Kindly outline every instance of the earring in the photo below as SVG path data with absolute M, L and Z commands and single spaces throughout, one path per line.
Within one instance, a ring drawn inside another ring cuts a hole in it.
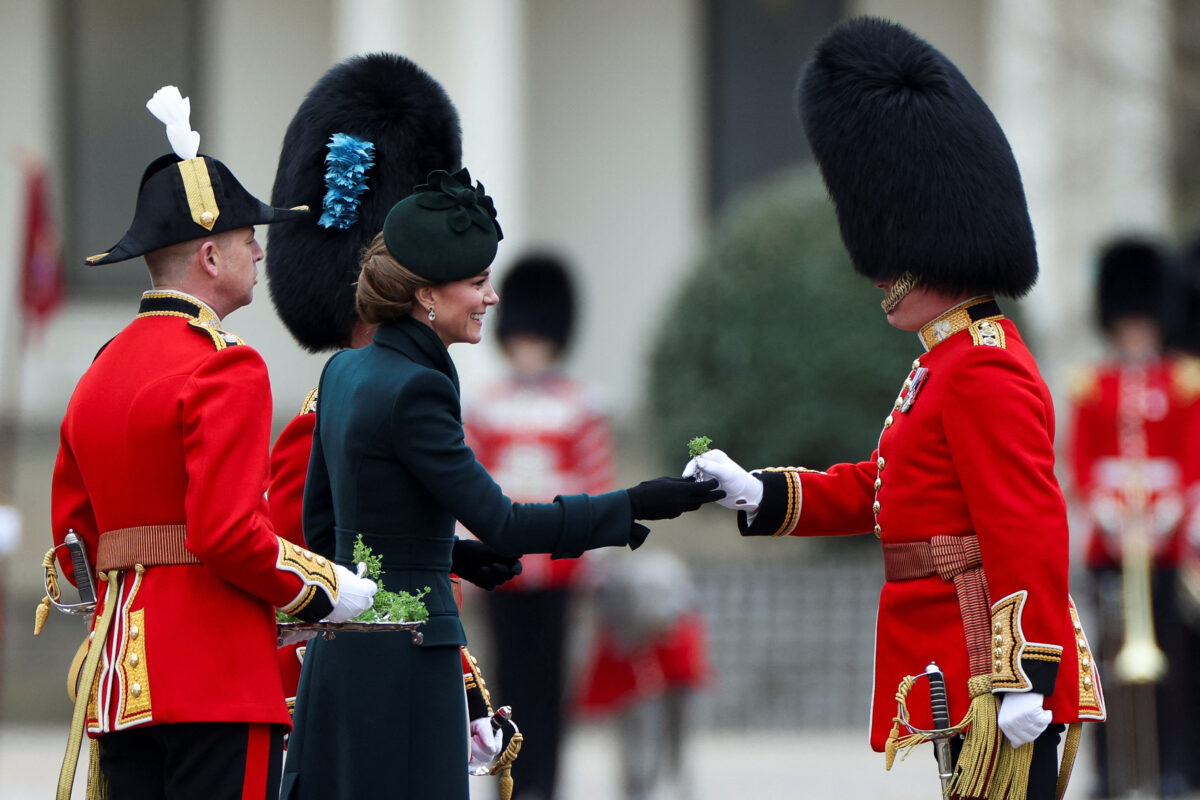
M 431 304 L 428 309 L 428 318 L 431 323 L 436 319 L 436 315 L 434 309 L 434 308 Z

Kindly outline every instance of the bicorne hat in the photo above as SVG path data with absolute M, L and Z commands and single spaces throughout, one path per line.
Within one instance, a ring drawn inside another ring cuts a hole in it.
M 1099 259 L 1099 271 L 1097 293 L 1099 321 L 1103 330 L 1111 332 L 1116 322 L 1123 317 L 1137 316 L 1151 319 L 1163 326 L 1166 308 L 1168 273 L 1168 259 L 1165 250 L 1151 239 L 1131 236 L 1111 240 L 1102 247 Z
M 872 280 L 892 281 L 909 272 L 925 287 L 950 292 L 988 292 L 1021 297 L 1035 284 L 1038 270 L 1033 234 L 1021 180 L 1009 143 L 988 107 L 954 64 L 935 48 L 900 25 L 878 18 L 860 17 L 839 25 L 817 46 L 798 83 L 797 100 L 803 127 L 836 209 L 842 237 L 857 271 Z
M 106 252 L 85 259 L 87 265 L 104 265 L 124 261 L 175 244 L 244 227 L 296 220 L 308 215 L 307 207 L 277 208 L 263 203 L 248 192 L 223 163 L 209 156 L 197 154 L 199 135 L 189 129 L 190 104 L 173 85 L 159 89 L 147 104 L 147 109 L 167 125 L 167 134 L 175 152 L 157 158 L 144 170 L 139 187 L 134 218 L 125 235 Z
M 496 334 L 501 343 L 508 337 L 519 334 L 532 334 L 552 341 L 560 352 L 569 344 L 574 319 L 575 295 L 571 279 L 563 262 L 557 256 L 547 253 L 531 253 L 523 256 L 506 271 L 499 290 L 501 301 L 497 307 Z
M 284 137 L 271 200 L 280 205 L 307 204 L 323 210 L 303 224 L 272 231 L 268 241 L 266 267 L 272 300 L 284 324 L 303 347 L 314 352 L 348 346 L 357 317 L 354 286 L 360 270 L 360 254 L 381 231 L 388 211 L 436 169 L 457 170 L 461 160 L 461 131 L 457 112 L 441 85 L 410 60 L 395 54 L 380 53 L 353 57 L 333 67 L 313 86 L 291 121 Z
M 384 242 L 390 254 L 409 271 L 435 284 L 462 280 L 479 274 L 491 264 L 496 255 L 498 243 L 503 237 L 493 202 L 480 183 L 473 183 L 466 168 L 453 173 L 437 169 L 408 197 L 396 204 L 387 215 L 383 228 Z

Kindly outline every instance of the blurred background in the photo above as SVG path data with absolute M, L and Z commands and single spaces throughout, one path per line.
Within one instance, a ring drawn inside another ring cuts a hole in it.
M 155 88 L 174 83 L 189 97 L 202 151 L 224 160 L 255 196 L 269 196 L 285 126 L 312 83 L 333 64 L 352 54 L 389 50 L 411 57 L 444 85 L 463 118 L 464 162 L 494 197 L 505 233 L 496 276 L 529 247 L 553 250 L 570 263 L 580 298 L 576 337 L 564 369 L 601 395 L 614 435 L 618 486 L 684 466 L 688 437 L 705 434 L 745 464 L 826 464 L 868 456 L 882 416 L 920 346 L 914 336 L 887 328 L 874 290 L 853 276 L 794 112 L 794 83 L 813 45 L 837 20 L 868 12 L 908 25 L 951 57 L 987 101 L 1006 132 L 1023 175 L 1041 261 L 1040 283 L 1014 312 L 1064 408 L 1068 367 L 1095 359 L 1103 349 L 1092 306 L 1097 247 L 1116 233 L 1141 232 L 1175 242 L 1187 240 L 1200 219 L 1200 6 L 1185 0 L 676 0 L 245 0 L 0 0 L 0 99 L 0 504 L 16 510 L 0 528 L 0 789 L 22 771 L 14 734 L 64 725 L 70 714 L 62 677 L 84 630 L 57 615 L 37 641 L 31 635 L 33 607 L 42 594 L 40 561 L 49 540 L 49 486 L 60 421 L 74 385 L 100 346 L 129 320 L 148 281 L 140 262 L 86 269 L 83 257 L 109 249 L 129 225 L 141 170 L 168 148 L 162 126 L 143 107 Z M 865 743 L 874 611 L 883 570 L 872 536 L 833 542 L 740 540 L 730 513 L 715 507 L 657 527 L 649 545 L 683 561 L 705 623 L 711 673 L 690 704 L 701 772 L 693 796 L 714 796 L 713 771 L 744 787 L 742 773 L 718 757 L 744 742 L 758 781 L 769 772 L 885 773 Z M 254 302 L 225 323 L 262 353 L 271 371 L 277 431 L 298 411 L 325 358 L 302 353 L 279 322 L 261 281 Z M 505 369 L 493 343 L 452 349 L 468 397 Z M 598 616 L 581 589 L 568 630 L 567 664 L 581 664 Z M 612 745 L 602 721 L 570 726 L 567 770 Z M 487 671 L 488 625 L 467 596 L 467 632 Z M 937 791 L 932 762 L 922 754 L 901 770 L 919 776 L 914 797 Z M 1076 796 L 1087 791 L 1087 756 L 1082 754 Z M 879 783 L 901 798 L 904 778 Z

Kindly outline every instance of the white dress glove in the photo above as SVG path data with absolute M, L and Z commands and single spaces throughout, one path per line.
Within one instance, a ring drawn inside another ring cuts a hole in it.
M 335 564 L 335 572 L 338 578 L 338 599 L 334 608 L 324 621 L 336 623 L 345 622 L 354 618 L 371 607 L 378 587 L 375 582 L 364 577 L 367 564 L 359 562 L 355 573 L 342 566 Z
M 761 480 L 746 471 L 719 449 L 713 449 L 691 459 L 683 471 L 683 477 L 691 477 L 702 471 L 705 476 L 718 479 L 719 488 L 725 492 L 725 497 L 716 501 L 721 505 L 731 509 L 751 512 L 756 510 L 762 499 L 763 487 Z
M 289 629 L 279 633 L 278 638 L 278 647 L 281 648 L 295 644 L 308 641 L 316 636 L 316 631 L 312 630 L 293 630 Z
M 473 772 L 487 768 L 500 755 L 503 745 L 503 734 L 501 730 L 494 730 L 489 717 L 482 717 L 470 721 L 470 758 L 468 766 L 468 770 Z
M 1048 726 L 1052 720 L 1052 712 L 1043 708 L 1044 695 L 1034 692 L 1004 693 L 997 719 L 998 725 L 1014 748 L 1035 740 Z

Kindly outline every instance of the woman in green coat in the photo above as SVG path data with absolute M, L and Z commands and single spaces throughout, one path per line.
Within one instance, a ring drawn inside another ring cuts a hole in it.
M 382 233 L 365 253 L 357 290 L 358 315 L 379 326 L 371 346 L 337 353 L 327 362 L 319 387 L 320 402 L 304 498 L 304 532 L 310 548 L 348 567 L 357 535 L 383 560 L 382 584 L 391 591 L 431 589 L 424 599 L 430 615 L 418 647 L 406 633 L 340 633 L 333 640 L 314 639 L 305 657 L 282 788 L 283 798 L 407 798 L 467 800 L 468 730 L 459 649 L 466 641 L 448 579 L 456 519 L 502 555 L 543 552 L 568 559 L 602 546 L 640 546 L 649 530 L 633 521 L 671 518 L 722 496 L 714 482 L 664 477 L 608 494 L 559 496 L 549 503 L 516 504 L 505 496 L 463 441 L 457 373 L 447 349 L 450 344 L 479 342 L 486 310 L 498 301 L 488 274 L 501 235 L 491 200 L 464 170 L 454 174 L 438 171 L 390 211 Z

